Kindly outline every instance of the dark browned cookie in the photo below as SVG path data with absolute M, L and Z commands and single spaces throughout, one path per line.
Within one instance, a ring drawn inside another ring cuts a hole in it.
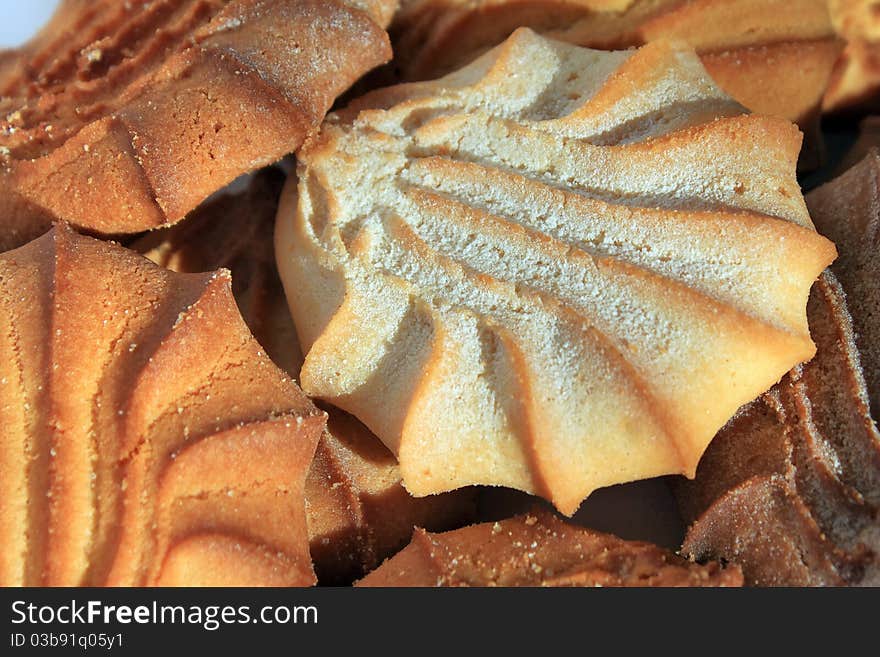
M 873 148 L 880 148 L 880 115 L 872 115 L 864 118 L 859 124 L 858 138 L 844 156 L 837 166 L 835 175 L 839 175 L 845 172 L 863 160 Z
M 846 294 L 846 303 L 852 315 L 855 339 L 866 381 L 872 415 L 875 420 L 880 418 L 880 151 L 873 147 L 863 160 L 839 177 L 809 193 L 806 197 L 808 208 L 818 231 L 836 243 L 839 253 L 838 259 L 831 266 Z
M 694 482 L 679 481 L 677 492 L 686 520 L 692 521 L 682 551 L 695 559 L 723 559 L 741 565 L 748 585 L 877 585 L 880 581 L 880 434 L 869 410 L 867 392 L 843 291 L 831 272 L 826 272 L 814 287 L 808 306 L 809 325 L 818 349 L 815 359 L 793 370 L 767 394 L 742 409 L 716 437 L 702 459 Z
M 177 222 L 206 197 L 241 174 L 271 162 L 296 149 L 322 119 L 336 97 L 365 72 L 390 58 L 390 49 L 384 29 L 396 0 L 154 0 L 143 2 L 65 0 L 54 19 L 29 43 L 0 61 L 0 249 L 14 248 L 44 231 L 54 216 L 99 234 L 131 233 Z
M 325 406 L 329 416 L 328 426 L 319 443 L 306 483 L 306 494 L 311 554 L 319 581 L 323 584 L 348 584 L 375 568 L 385 559 L 405 546 L 416 526 L 441 531 L 461 526 L 476 519 L 476 490 L 469 488 L 418 498 L 411 496 L 403 486 L 399 466 L 392 453 L 357 419 L 340 410 Z
M 695 564 L 650 543 L 630 541 L 565 523 L 549 512 L 541 511 L 498 522 L 478 524 L 438 535 L 417 529 L 410 545 L 359 582 L 357 586 L 415 586 L 420 587 L 449 586 L 740 586 L 743 577 L 737 567 L 723 568 L 717 563 Z
M 818 351 L 812 361 L 791 371 L 771 392 L 747 406 L 718 434 L 701 461 L 695 481 L 678 484 L 678 497 L 686 520 L 692 523 L 682 549 L 695 558 L 723 558 L 741 564 L 747 583 L 758 585 L 880 585 L 880 435 L 876 422 L 880 408 L 880 374 L 878 364 L 880 301 L 878 281 L 880 234 L 880 158 L 874 149 L 860 163 L 836 179 L 806 195 L 806 202 L 818 230 L 836 243 L 840 255 L 813 288 L 808 306 L 810 329 Z

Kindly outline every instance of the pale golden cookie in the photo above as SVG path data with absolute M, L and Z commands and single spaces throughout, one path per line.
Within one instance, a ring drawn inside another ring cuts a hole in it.
M 32 243 L 0 256 L 0 481 L 0 585 L 308 585 L 316 581 L 309 556 L 304 491 L 305 479 L 326 418 L 266 356 L 241 320 L 230 289 L 228 271 L 187 275 L 168 272 L 127 249 L 58 227 Z
M 305 485 L 311 554 L 320 583 L 348 583 L 361 576 L 406 544 L 415 525 L 438 531 L 451 528 L 474 519 L 476 493 L 470 489 L 415 499 L 404 490 L 396 459 L 366 427 L 345 412 L 328 406 L 329 423 L 319 442 Z M 153 232 L 130 245 L 152 260 L 177 272 L 196 272 L 225 267 L 231 270 L 233 291 L 247 325 L 275 363 L 296 376 L 303 360 L 275 264 L 272 239 L 277 203 L 284 177 L 279 169 L 268 169 L 255 176 L 244 189 L 227 193 L 199 207 L 189 218 L 173 227 Z
M 404 0 L 391 28 L 398 65 L 407 79 L 423 79 L 447 73 L 505 39 L 516 27 L 527 26 L 549 37 L 592 48 L 621 49 L 663 39 L 682 40 L 694 48 L 717 85 L 753 112 L 784 118 L 799 124 L 808 137 L 801 164 L 812 167 L 818 164 L 820 140 L 818 120 L 821 101 L 842 45 L 835 33 L 825 0 L 584 0 Z
M 693 52 L 661 41 L 627 53 L 594 51 L 546 39 L 525 28 L 465 69 L 436 81 L 388 88 L 369 94 L 330 119 L 299 154 L 298 183 L 287 185 L 279 212 L 276 240 L 277 260 L 306 359 L 300 381 L 306 391 L 356 415 L 398 456 L 405 486 L 420 496 L 474 484 L 503 485 L 539 494 L 569 514 L 597 487 L 669 473 L 692 474 L 707 443 L 739 407 L 774 385 L 792 366 L 814 355 L 804 310 L 810 285 L 834 257 L 834 246 L 813 229 L 794 174 L 801 134 L 784 120 L 750 115 L 713 84 Z

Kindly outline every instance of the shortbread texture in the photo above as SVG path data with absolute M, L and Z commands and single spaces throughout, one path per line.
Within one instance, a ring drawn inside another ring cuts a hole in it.
M 678 485 L 678 496 L 684 517 L 691 524 L 682 547 L 683 554 L 698 560 L 713 558 L 740 564 L 749 586 L 878 586 L 880 579 L 880 433 L 869 410 L 868 392 L 854 331 L 855 305 L 851 317 L 842 286 L 829 270 L 814 285 L 807 308 L 812 332 L 819 351 L 809 363 L 796 367 L 771 391 L 743 408 L 714 439 L 701 462 L 695 480 Z
M 296 149 L 321 122 L 337 96 L 366 71 L 390 59 L 391 51 L 384 28 L 395 5 L 394 0 L 157 0 L 130 2 L 113 0 L 65 0 L 47 26 L 21 50 L 0 52 L 0 250 L 17 247 L 43 233 L 58 218 L 91 232 L 112 235 L 138 232 L 177 222 L 210 195 L 240 175 L 271 163 Z
M 307 585 L 316 581 L 310 558 L 304 492 L 305 478 L 327 419 L 268 358 L 248 331 L 236 308 L 227 271 L 187 275 L 172 273 L 121 247 L 57 228 L 28 245 L 0 255 L 0 539 L 0 586 Z
M 717 84 L 753 112 L 786 118 L 808 130 L 818 116 L 821 99 L 843 44 L 834 31 L 827 0 L 568 0 L 403 0 L 391 28 L 394 47 L 406 79 L 424 79 L 451 71 L 501 41 L 517 27 L 526 25 L 546 36 L 582 46 L 605 49 L 621 49 L 663 39 L 682 39 L 692 46 Z M 841 5 L 853 0 L 835 0 Z
M 286 188 L 276 226 L 276 256 L 305 357 L 300 383 L 307 393 L 330 401 L 357 416 L 398 456 L 404 483 L 413 494 L 425 495 L 473 484 L 508 486 L 543 496 L 569 515 L 597 487 L 670 473 L 692 474 L 710 439 L 736 411 L 814 353 L 804 310 L 810 285 L 836 254 L 833 245 L 814 231 L 794 174 L 802 135 L 789 121 L 749 115 L 712 82 L 693 50 L 659 41 L 635 51 L 601 52 L 556 42 L 522 29 L 467 67 L 437 81 L 398 86 L 372 93 L 326 121 L 320 134 L 300 151 L 297 180 Z
M 304 486 L 311 558 L 320 584 L 350 584 L 407 544 L 415 525 L 433 531 L 450 529 L 473 519 L 476 508 L 474 488 L 414 499 L 402 486 L 397 460 L 365 426 L 345 412 L 327 405 L 328 425 L 320 439 Z M 285 174 L 274 167 L 257 174 L 241 192 L 224 194 L 202 205 L 183 222 L 169 228 L 154 231 L 130 245 L 156 263 L 177 272 L 190 273 L 228 268 L 232 276 L 232 290 L 244 320 L 271 360 L 287 372 L 299 373 L 302 357 L 280 279 L 276 270 L 272 238 L 277 207 Z
M 845 585 L 880 586 L 880 433 L 876 422 L 880 398 L 877 338 L 880 297 L 878 278 L 880 227 L 880 155 L 873 149 L 863 160 L 837 178 L 809 192 L 805 199 L 818 229 L 835 240 L 841 256 L 813 287 L 806 309 L 818 353 L 808 363 L 794 368 L 772 391 L 744 407 L 716 437 L 702 459 L 695 480 L 676 487 L 684 519 L 691 524 L 681 551 L 695 559 L 720 558 L 741 564 L 747 584 L 769 586 Z

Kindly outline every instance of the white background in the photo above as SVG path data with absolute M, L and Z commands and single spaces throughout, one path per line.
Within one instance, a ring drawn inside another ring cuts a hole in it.
M 0 0 L 0 49 L 19 45 L 30 37 L 46 21 L 57 4 L 58 0 Z

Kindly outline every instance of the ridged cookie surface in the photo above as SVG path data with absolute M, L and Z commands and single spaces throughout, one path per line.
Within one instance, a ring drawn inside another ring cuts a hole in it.
M 257 173 L 239 189 L 227 191 L 202 204 L 183 221 L 174 226 L 150 232 L 127 245 L 162 267 L 181 273 L 198 273 L 224 268 L 232 273 L 232 290 L 244 320 L 258 342 L 275 364 L 294 376 L 298 374 L 303 361 L 275 262 L 273 239 L 274 225 L 278 202 L 285 178 L 284 172 L 273 166 Z
M 61 5 L 58 14 L 34 40 L 0 61 L 0 250 L 17 246 L 47 230 L 52 216 L 101 234 L 132 233 L 176 222 L 206 197 L 239 175 L 273 161 L 297 148 L 308 133 L 318 125 L 336 97 L 363 73 L 391 57 L 384 28 L 395 2 L 347 2 L 343 0 L 152 0 L 144 2 L 68 0 Z
M 695 49 L 712 77 L 726 92 L 754 112 L 777 116 L 799 123 L 809 136 L 815 128 L 821 99 L 841 47 L 835 35 L 825 0 L 593 0 L 403 0 L 401 10 L 395 17 L 391 32 L 403 73 L 410 79 L 422 79 L 447 73 L 506 38 L 518 26 L 528 26 L 550 37 L 591 48 L 620 49 L 662 39 L 682 39 Z
M 547 512 L 537 512 L 493 523 L 489 522 L 439 534 L 417 530 L 408 546 L 359 582 L 358 586 L 394 587 L 403 586 L 432 587 L 465 586 L 613 586 L 617 587 L 638 586 L 741 586 L 742 576 L 737 567 L 722 569 L 718 563 L 696 564 L 649 543 L 622 540 L 614 536 L 567 524 Z
M 880 407 L 880 371 L 877 344 L 877 319 L 880 315 L 878 240 L 880 236 L 880 159 L 874 150 L 857 166 L 807 195 L 807 204 L 818 229 L 835 240 L 841 256 L 813 287 L 808 307 L 810 327 L 818 348 L 815 358 L 791 371 L 771 392 L 744 408 L 717 436 L 701 461 L 695 481 L 679 485 L 678 495 L 686 520 L 693 521 L 683 549 L 696 558 L 722 558 L 742 564 L 747 582 L 760 585 L 878 585 L 880 581 L 880 436 L 876 421 Z
M 831 273 L 827 273 L 815 284 L 808 308 L 811 327 L 819 352 L 810 362 L 793 370 L 771 392 L 744 408 L 716 437 L 700 464 L 695 482 L 683 482 L 677 491 L 687 520 L 693 520 L 682 547 L 683 553 L 697 559 L 721 559 L 741 565 L 748 585 L 783 586 L 865 584 L 876 586 L 880 580 L 880 434 L 872 418 L 851 320 L 841 287 Z
M 813 230 L 794 175 L 800 138 L 797 128 L 779 119 L 747 115 L 713 84 L 692 52 L 659 41 L 629 53 L 592 51 L 542 38 L 524 29 L 468 67 L 439 81 L 394 87 L 369 95 L 323 125 L 321 134 L 300 152 L 299 185 L 289 184 L 281 204 L 276 233 L 277 260 L 306 359 L 300 378 L 304 389 L 356 415 L 398 455 L 406 488 L 419 496 L 473 484 L 503 485 L 543 495 L 568 514 L 596 487 L 667 473 L 690 473 L 713 435 L 740 406 L 766 390 L 794 365 L 813 355 L 804 309 L 810 284 L 834 256 L 834 247 Z
M 847 305 L 852 315 L 855 339 L 866 381 L 872 415 L 875 419 L 880 418 L 880 151 L 873 147 L 859 163 L 834 180 L 810 192 L 807 196 L 808 207 L 819 231 L 834 241 L 838 246 L 840 257 L 832 267 L 846 294 Z
M 340 409 L 327 406 L 328 425 L 319 442 L 305 485 L 306 504 L 311 556 L 321 584 L 348 583 L 363 575 L 407 543 L 416 524 L 436 532 L 472 521 L 476 506 L 474 490 L 470 489 L 415 499 L 404 489 L 396 459 L 364 425 Z M 246 324 L 274 362 L 290 373 L 298 373 L 303 361 L 275 262 L 272 238 L 277 207 L 285 174 L 274 167 L 257 174 L 243 190 L 224 194 L 202 205 L 184 221 L 172 227 L 150 233 L 130 246 L 164 267 L 186 274 L 227 267 L 232 273 L 232 289 Z
M 0 544 L 0 585 L 304 585 L 313 583 L 303 491 L 306 475 L 326 419 L 290 379 L 272 364 L 242 322 L 231 293 L 228 272 L 187 275 L 172 273 L 119 246 L 80 236 L 61 226 L 25 246 L 0 255 Z
M 311 555 L 320 584 L 348 584 L 365 574 L 405 546 L 417 526 L 433 531 L 443 531 L 472 522 L 476 513 L 476 490 L 465 489 L 419 498 L 412 497 L 402 485 L 399 465 L 393 455 L 359 420 L 335 408 L 328 408 L 328 426 L 319 443 L 305 484 Z

